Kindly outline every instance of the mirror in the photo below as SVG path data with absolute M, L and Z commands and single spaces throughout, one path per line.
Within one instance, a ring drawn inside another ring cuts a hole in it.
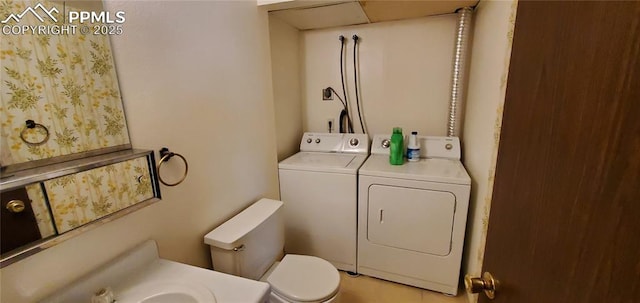
M 1 237 L 1 243 L 0 247 L 2 255 L 31 243 L 46 239 L 57 234 L 40 184 L 36 183 L 15 189 L 2 192 L 0 199 L 5 207 L 1 212 Z
M 26 179 L 12 178 L 3 181 L 2 194 L 0 198 L 3 207 L 0 211 L 2 215 L 2 226 L 0 238 L 2 239 L 2 266 L 9 264 L 16 257 L 23 257 L 51 246 L 98 225 L 136 210 L 156 201 L 160 197 L 153 152 L 146 150 L 126 150 L 40 168 L 40 171 Z M 23 180 L 36 180 L 25 185 Z
M 123 150 L 131 147 L 114 63 L 108 34 L 96 33 L 100 26 L 87 23 L 67 23 L 72 12 L 102 12 L 102 3 L 98 1 L 73 1 L 57 2 L 23 0 L 3 2 L 0 6 L 0 18 L 3 22 L 0 43 L 1 113 L 2 121 L 0 128 L 0 161 L 6 172 L 40 166 L 81 157 L 106 151 Z
M 104 12 L 101 1 L 62 1 L 11 0 L 0 3 L 0 19 L 3 33 L 0 42 L 0 155 L 0 180 L 2 223 L 1 267 L 56 244 L 79 233 L 145 206 L 160 198 L 153 151 L 131 149 L 131 147 L 109 36 L 120 33 L 113 20 L 124 21 L 124 12 Z M 83 17 L 94 18 L 95 23 L 78 19 Z

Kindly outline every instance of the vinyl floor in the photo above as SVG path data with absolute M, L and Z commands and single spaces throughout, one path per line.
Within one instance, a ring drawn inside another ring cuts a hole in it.
M 339 303 L 467 303 L 466 295 L 463 290 L 459 291 L 456 297 L 447 296 L 441 293 L 426 290 L 362 275 L 353 278 L 341 270 L 340 275 L 341 280 L 340 291 L 340 298 Z

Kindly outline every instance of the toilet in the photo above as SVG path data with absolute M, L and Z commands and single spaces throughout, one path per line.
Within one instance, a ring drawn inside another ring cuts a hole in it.
M 255 280 L 267 282 L 271 285 L 270 303 L 330 302 L 336 302 L 340 280 L 338 271 L 330 262 L 317 257 L 304 255 L 284 254 L 284 235 L 283 202 L 275 200 L 263 198 L 250 206 L 209 233 L 204 238 L 204 242 L 209 245 L 214 270 Z

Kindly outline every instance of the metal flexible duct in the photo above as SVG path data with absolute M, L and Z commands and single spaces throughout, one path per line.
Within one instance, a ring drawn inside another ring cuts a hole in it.
M 449 115 L 447 131 L 447 136 L 459 136 L 460 131 L 459 127 L 462 113 L 464 90 L 466 82 L 466 64 L 468 52 L 469 34 L 471 27 L 472 7 L 466 7 L 458 10 L 458 21 L 456 35 L 456 41 L 455 45 L 451 89 L 449 109 Z

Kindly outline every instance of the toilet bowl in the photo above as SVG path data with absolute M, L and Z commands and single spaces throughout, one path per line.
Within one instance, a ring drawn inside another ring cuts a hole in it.
M 284 224 L 282 210 L 283 202 L 270 199 L 261 199 L 204 236 L 205 243 L 209 245 L 214 270 L 251 279 L 268 282 L 271 286 L 270 303 L 333 302 L 337 300 L 340 279 L 337 269 L 329 262 L 320 258 L 312 256 L 288 254 L 284 256 Z

